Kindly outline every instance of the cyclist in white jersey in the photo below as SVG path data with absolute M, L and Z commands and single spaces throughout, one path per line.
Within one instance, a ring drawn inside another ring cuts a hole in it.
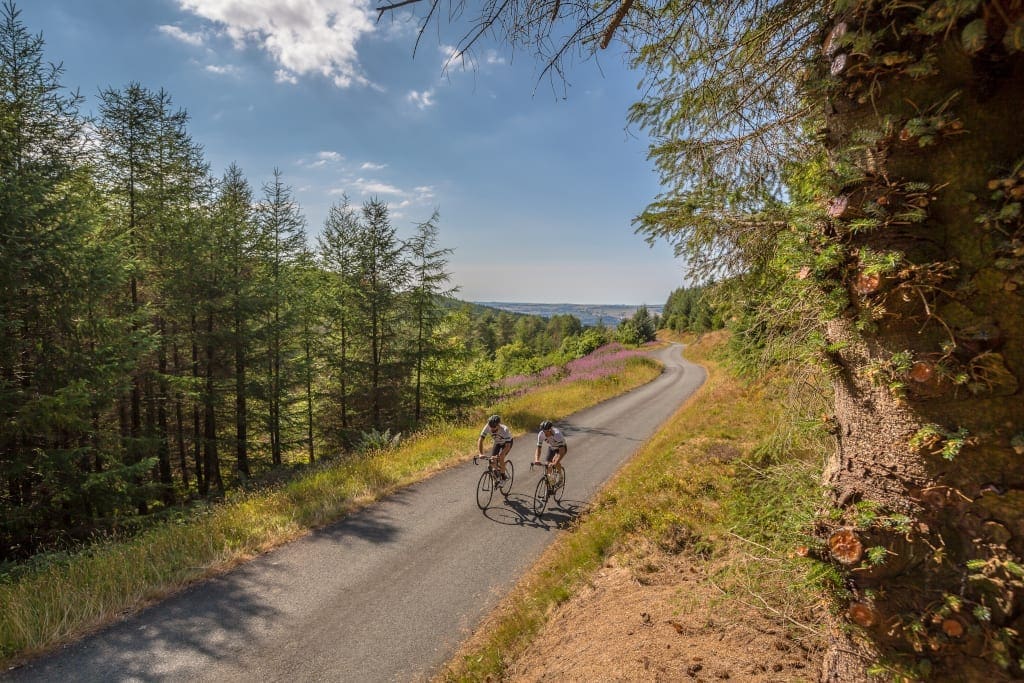
M 493 442 L 491 456 L 497 456 L 499 469 L 501 470 L 503 479 L 508 477 L 505 468 L 505 458 L 513 444 L 512 434 L 508 427 L 501 423 L 500 415 L 491 415 L 479 436 L 477 446 L 479 455 L 483 457 L 483 448 L 485 437 L 490 436 Z
M 537 444 L 534 463 L 539 465 L 542 447 L 546 443 L 547 445 L 547 452 L 545 462 L 549 467 L 557 467 L 567 452 L 567 443 L 562 431 L 555 427 L 551 421 L 544 420 L 540 425 L 540 430 L 537 436 Z

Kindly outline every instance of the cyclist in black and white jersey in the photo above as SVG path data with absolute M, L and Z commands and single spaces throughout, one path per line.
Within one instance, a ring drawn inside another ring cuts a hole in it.
M 567 452 L 567 443 L 563 433 L 550 421 L 546 420 L 540 424 L 540 430 L 537 436 L 537 444 L 534 463 L 539 465 L 542 448 L 546 443 L 547 449 L 545 464 L 551 467 L 557 467 Z
M 483 447 L 485 439 L 489 434 L 493 442 L 491 456 L 497 456 L 499 469 L 502 473 L 503 480 L 508 477 L 505 467 L 505 458 L 513 444 L 512 434 L 508 427 L 501 423 L 500 415 L 491 415 L 479 436 L 477 446 L 479 455 L 483 457 Z

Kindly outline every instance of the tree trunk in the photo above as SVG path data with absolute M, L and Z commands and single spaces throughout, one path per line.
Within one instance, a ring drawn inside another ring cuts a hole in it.
M 248 420 L 247 409 L 246 382 L 246 364 L 245 343 L 242 337 L 243 331 L 239 320 L 236 325 L 235 344 L 236 406 L 236 454 L 237 460 L 236 467 L 246 480 L 251 477 L 247 447 L 247 424 Z
M 307 331 L 305 345 L 306 367 L 306 387 L 307 417 L 307 436 L 308 456 L 310 464 L 315 463 L 315 458 L 313 428 L 313 406 L 312 373 L 312 355 L 311 346 Z
M 160 336 L 160 346 L 158 352 L 158 368 L 157 423 L 156 436 L 158 440 L 158 464 L 163 502 L 170 507 L 175 503 L 170 447 L 170 432 L 167 411 L 168 396 L 167 373 L 168 369 L 166 344 L 167 338 L 164 319 L 160 318 L 158 325 Z
M 826 681 L 868 681 L 869 663 L 889 676 L 948 681 L 1017 680 L 1024 675 L 1024 409 L 1019 390 L 1024 371 L 1024 231 L 1020 209 L 1024 194 L 1024 138 L 1019 129 L 1024 103 L 1024 63 L 1019 52 L 1008 54 L 1002 42 L 1007 22 L 1021 18 L 1020 5 L 983 3 L 980 16 L 989 36 L 981 46 L 971 42 L 970 16 L 950 16 L 946 5 L 892 7 L 863 3 L 838 19 L 824 46 L 831 78 L 826 134 L 835 170 L 853 163 L 863 176 L 834 187 L 822 235 L 845 246 L 846 261 L 834 280 L 847 291 L 851 305 L 826 327 L 834 363 L 836 450 L 825 475 L 836 513 L 823 515 L 816 529 L 845 579 L 853 628 L 838 623 L 822 677 Z M 873 34 L 874 45 L 850 50 L 847 33 Z M 895 255 L 894 265 L 884 266 L 881 255 Z M 942 25 L 929 33 L 928 20 Z
M 215 360 L 215 350 L 213 340 L 214 323 L 212 312 L 207 317 L 206 377 L 204 397 L 204 479 L 208 487 L 213 486 L 220 493 L 224 493 L 224 486 L 221 474 L 217 444 L 216 410 L 214 378 Z
M 190 479 L 188 472 L 188 467 L 185 438 L 183 406 L 180 392 L 176 392 L 175 399 L 176 436 L 179 464 L 181 472 L 182 482 L 186 498 L 189 494 Z M 179 350 L 177 343 L 173 344 L 173 359 L 175 374 L 179 376 L 182 374 L 181 369 Z
M 208 492 L 208 486 L 204 471 L 202 454 L 203 432 L 201 426 L 202 420 L 199 400 L 193 403 L 193 458 L 197 483 L 197 490 L 201 496 L 206 496 Z M 197 341 L 198 335 L 198 321 L 193 313 L 192 318 L 192 374 L 196 387 L 199 383 L 200 373 L 199 346 Z

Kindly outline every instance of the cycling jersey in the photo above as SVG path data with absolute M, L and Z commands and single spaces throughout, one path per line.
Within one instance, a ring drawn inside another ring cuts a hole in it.
M 567 445 L 566 439 L 561 431 L 557 428 L 553 427 L 549 436 L 542 430 L 538 433 L 537 444 L 539 446 L 546 442 L 551 449 L 557 449 Z
M 485 425 L 480 434 L 481 439 L 489 435 L 493 440 L 495 445 L 503 445 L 513 441 L 512 435 L 508 427 L 501 423 L 496 431 L 492 431 L 488 425 Z

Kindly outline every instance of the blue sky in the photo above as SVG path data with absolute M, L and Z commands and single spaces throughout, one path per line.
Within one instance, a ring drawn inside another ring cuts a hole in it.
M 540 66 L 528 53 L 514 54 L 503 45 L 479 44 L 469 64 L 452 57 L 459 33 L 445 26 L 428 30 L 413 56 L 416 25 L 408 15 L 375 22 L 374 2 L 359 0 L 22 0 L 16 4 L 30 33 L 43 33 L 47 61 L 64 63 L 63 84 L 87 97 L 82 113 L 94 113 L 99 90 L 138 82 L 152 90 L 164 89 L 191 117 L 188 129 L 219 177 L 230 162 L 239 164 L 258 196 L 276 166 L 293 189 L 307 219 L 307 232 L 315 239 L 330 206 L 345 194 L 357 205 L 374 196 L 389 204 L 393 224 L 403 237 L 438 209 L 441 246 L 453 249 L 448 269 L 465 300 L 633 304 L 663 304 L 671 290 L 684 284 L 684 267 L 664 241 L 651 247 L 633 231 L 631 220 L 660 191 L 642 131 L 626 128 L 627 107 L 638 98 L 637 77 L 610 48 L 600 59 L 577 63 L 568 72 L 568 85 L 538 79 Z

